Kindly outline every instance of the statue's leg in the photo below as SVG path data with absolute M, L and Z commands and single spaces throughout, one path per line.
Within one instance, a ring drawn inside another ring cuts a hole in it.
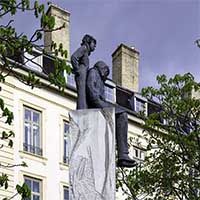
M 128 157 L 128 145 L 127 140 L 128 122 L 128 118 L 127 113 L 118 106 L 115 106 L 116 120 L 116 136 L 118 152 L 118 157 L 119 159 L 123 158 Z M 114 107 L 114 105 L 108 102 L 104 101 L 100 99 L 96 99 L 98 100 L 93 101 L 88 104 L 90 108 L 101 108 Z
M 128 117 L 126 112 L 122 112 L 120 113 L 116 113 L 116 136 L 117 140 L 118 154 L 118 167 L 129 167 L 127 168 L 133 167 L 137 165 L 135 161 L 136 160 L 131 159 L 128 155 L 128 144 L 127 140 L 128 124 Z
M 122 159 L 128 156 L 128 147 L 127 138 L 128 124 L 128 120 L 127 113 L 123 112 L 124 113 L 117 113 L 116 116 L 116 136 L 117 140 L 118 154 L 118 158 L 121 159 Z
M 88 107 L 87 108 L 86 95 L 86 82 L 87 72 L 87 68 L 85 67 L 81 67 L 75 77 L 76 84 L 77 90 L 77 96 L 78 94 L 77 103 L 77 109 L 87 109 Z

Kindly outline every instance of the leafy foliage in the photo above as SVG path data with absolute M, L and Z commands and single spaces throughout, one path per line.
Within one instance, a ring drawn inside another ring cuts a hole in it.
M 39 44 L 42 39 L 45 32 L 50 32 L 59 30 L 65 27 L 65 24 L 58 28 L 54 28 L 55 24 L 55 18 L 46 14 L 44 4 L 39 4 L 38 1 L 22 0 L 0 0 L 0 19 L 5 21 L 10 18 L 11 19 L 4 24 L 0 24 L 0 82 L 4 83 L 7 76 L 11 75 L 15 77 L 20 81 L 32 88 L 39 86 L 41 87 L 40 80 L 36 75 L 34 71 L 28 71 L 26 75 L 23 75 L 17 72 L 19 69 L 28 62 L 33 62 L 35 57 L 31 58 L 27 57 L 27 53 L 33 55 L 34 48 L 40 48 L 45 55 L 45 49 L 43 44 Z M 50 83 L 58 87 L 62 92 L 66 86 L 66 82 L 63 76 L 64 69 L 67 73 L 71 73 L 70 68 L 66 63 L 67 55 L 67 51 L 64 49 L 62 44 L 57 45 L 56 43 L 52 43 L 50 47 L 52 51 L 52 55 L 55 56 L 55 73 L 50 73 L 48 78 Z M 39 20 L 40 24 L 40 28 L 34 31 L 34 33 L 29 37 L 24 33 L 18 33 L 15 28 L 13 24 L 14 24 L 15 15 L 20 12 L 32 12 L 35 20 Z M 0 103 L 1 117 L 7 125 L 11 125 L 14 118 L 13 113 L 5 105 L 4 100 L 0 97 Z M 3 131 L 0 134 L 0 142 L 1 140 L 0 148 L 3 148 L 6 142 L 9 147 L 13 148 L 13 142 L 14 132 L 10 131 L 9 132 Z M 16 195 L 20 195 L 22 200 L 26 199 L 26 197 L 30 197 L 30 190 L 26 184 L 21 185 L 23 186 L 17 185 L 16 187 L 17 193 L 11 197 L 3 198 L 6 200 L 13 199 Z M 7 174 L 2 174 L 0 177 L 0 188 L 8 189 L 9 184 L 9 180 Z M 2 165 L 0 162 L 0 168 L 7 168 L 19 166 L 27 167 L 26 163 L 22 162 L 24 163 L 13 165 Z M 57 55 L 61 55 L 64 59 L 59 59 Z
M 125 180 L 119 180 L 122 187 L 125 187 L 130 196 L 126 199 L 146 199 L 163 200 L 178 199 L 195 200 L 200 199 L 200 117 L 200 98 L 195 97 L 195 93 L 200 92 L 200 84 L 195 81 L 193 76 L 189 73 L 182 75 L 176 75 L 172 78 L 168 79 L 165 75 L 158 76 L 157 80 L 160 88 L 149 87 L 142 90 L 143 95 L 149 99 L 149 103 L 153 103 L 154 105 L 159 111 L 151 114 L 144 118 L 145 122 L 144 129 L 144 136 L 148 143 L 147 149 L 148 153 L 143 164 L 139 167 L 130 171 L 121 170 Z M 125 181 L 126 185 L 122 185 Z
M 45 8 L 43 4 L 39 5 L 37 1 L 34 1 L 32 8 L 29 0 L 15 0 L 9 1 L 5 0 L 0 2 L 0 18 L 3 18 L 4 16 L 9 14 L 14 15 L 18 12 L 33 12 L 36 19 L 40 19 L 40 27 L 28 38 L 27 34 L 22 33 L 18 34 L 13 24 L 14 20 L 10 20 L 6 25 L 0 25 L 0 56 L 1 60 L 2 70 L 0 74 L 0 81 L 4 83 L 6 76 L 11 74 L 17 77 L 21 81 L 26 84 L 31 86 L 33 88 L 39 84 L 39 79 L 35 76 L 34 72 L 28 72 L 28 76 L 20 76 L 15 70 L 22 66 L 19 64 L 24 64 L 24 60 L 26 59 L 26 64 L 29 60 L 32 62 L 35 57 L 31 59 L 25 55 L 26 53 L 33 54 L 33 48 L 42 48 L 44 47 L 43 43 L 39 44 L 45 32 L 50 32 L 59 30 L 65 27 L 65 24 L 58 28 L 54 28 L 55 24 L 55 20 L 53 16 L 48 16 L 45 12 Z M 61 89 L 65 88 L 66 84 L 62 81 L 53 81 L 52 75 L 56 79 L 63 79 L 63 70 L 67 70 L 68 73 L 70 73 L 70 67 L 66 63 L 67 54 L 67 50 L 63 50 L 63 45 L 61 44 L 57 47 L 56 43 L 53 42 L 50 46 L 52 50 L 52 54 L 56 57 L 60 54 L 63 56 L 63 60 L 56 59 L 56 68 L 57 72 L 56 74 L 52 73 L 50 76 L 49 81 L 57 86 Z M 42 53 L 46 53 L 44 48 Z

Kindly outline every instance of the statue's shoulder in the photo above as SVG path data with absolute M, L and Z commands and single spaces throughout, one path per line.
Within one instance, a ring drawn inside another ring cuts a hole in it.
M 89 69 L 88 72 L 89 73 L 97 73 L 97 69 L 94 67 L 93 67 Z
M 86 45 L 83 45 L 79 48 L 86 53 L 88 53 L 88 49 Z
M 96 68 L 93 67 L 88 70 L 88 75 L 91 79 L 93 77 L 94 80 L 94 77 L 97 77 L 97 72 Z
M 79 53 L 78 52 L 82 54 L 87 53 L 87 51 L 88 51 L 86 46 L 84 45 L 80 46 L 75 52 L 75 53 Z

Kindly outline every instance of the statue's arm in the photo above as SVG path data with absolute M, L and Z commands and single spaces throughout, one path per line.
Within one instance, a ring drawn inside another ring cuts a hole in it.
M 71 59 L 71 63 L 74 70 L 77 71 L 79 69 L 80 61 L 81 57 L 85 54 L 87 50 L 85 46 L 82 46 L 79 48 L 72 54 Z
M 90 101 L 92 101 L 100 99 L 100 97 L 97 81 L 98 81 L 95 70 L 90 70 L 88 74 L 87 81 L 87 92 L 90 99 Z

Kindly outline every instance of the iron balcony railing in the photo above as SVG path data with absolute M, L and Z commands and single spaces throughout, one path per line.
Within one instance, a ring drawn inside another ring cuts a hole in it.
M 42 148 L 38 147 L 25 143 L 23 143 L 23 150 L 34 154 L 42 156 Z

